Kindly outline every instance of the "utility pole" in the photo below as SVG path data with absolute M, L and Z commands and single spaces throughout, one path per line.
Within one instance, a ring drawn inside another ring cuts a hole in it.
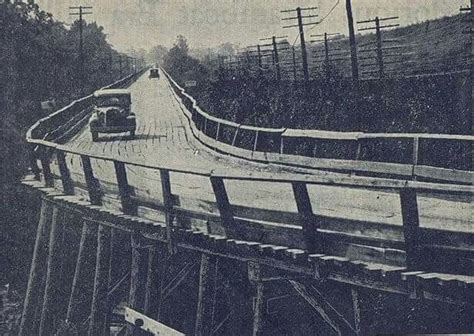
M 277 36 L 273 36 L 269 38 L 263 38 L 259 40 L 264 41 L 268 40 L 272 42 L 271 43 L 262 45 L 263 46 L 272 47 L 272 56 L 273 64 L 275 71 L 275 79 L 278 81 L 282 80 L 281 79 L 281 70 L 279 56 L 279 50 L 286 50 L 289 48 L 279 48 L 279 44 L 283 44 L 282 43 L 286 44 L 287 42 L 288 41 L 283 41 L 277 42 L 277 39 L 282 39 L 287 38 L 287 36 L 283 36 L 275 37 Z M 259 45 L 258 50 L 260 49 Z
M 296 12 L 296 17 L 289 17 L 281 19 L 283 20 L 297 20 L 297 25 L 282 26 L 285 28 L 289 28 L 298 27 L 299 31 L 300 43 L 302 54 L 302 58 L 304 79 L 306 82 L 309 81 L 309 74 L 307 56 L 305 39 L 304 32 L 304 26 L 315 25 L 319 24 L 319 22 L 312 22 L 304 23 L 303 19 L 320 17 L 317 15 L 309 15 L 303 16 L 301 11 L 308 11 L 315 10 L 319 7 L 315 7 L 303 8 L 298 7 L 293 10 L 284 10 L 280 12 L 285 13 Z
M 313 43 L 315 42 L 319 43 L 324 42 L 324 62 L 320 59 L 315 60 L 318 63 L 323 63 L 324 71 L 325 69 L 326 78 L 329 79 L 331 70 L 331 61 L 333 61 L 332 56 L 340 56 L 345 54 L 340 52 L 338 53 L 330 53 L 331 49 L 329 45 L 332 37 L 337 37 L 341 35 L 338 33 L 329 33 L 325 32 L 324 34 L 320 34 L 310 35 L 310 37 L 323 37 L 323 39 L 312 40 L 309 42 Z M 315 55 L 315 57 L 321 58 L 321 55 Z M 343 58 L 333 60 L 338 61 L 343 60 Z M 333 48 L 333 50 L 341 50 L 340 48 L 338 49 Z
M 357 47 L 355 35 L 354 22 L 353 17 L 351 0 L 346 0 L 346 8 L 348 23 L 349 33 L 349 37 L 351 53 L 352 76 L 353 82 L 357 83 L 359 79 L 358 59 L 357 54 Z
M 80 79 L 83 89 L 85 84 L 85 65 L 83 45 L 83 15 L 91 15 L 92 13 L 91 11 L 93 7 L 89 6 L 74 6 L 68 8 L 74 12 L 69 13 L 72 16 L 79 16 L 79 47 L 80 69 Z
M 296 47 L 292 46 L 292 52 L 293 68 L 293 72 L 294 80 L 296 83 L 297 79 L 297 75 L 296 60 L 296 53 L 295 48 Z
M 367 27 L 358 30 L 363 31 L 376 30 L 376 39 L 375 43 L 376 47 L 375 49 L 361 49 L 360 53 L 376 51 L 376 56 L 378 71 L 379 78 L 384 78 L 386 74 L 385 67 L 384 55 L 383 51 L 391 49 L 400 49 L 402 46 L 392 46 L 384 48 L 383 46 L 383 42 L 398 42 L 398 40 L 383 40 L 382 35 L 382 29 L 394 28 L 399 26 L 399 24 L 390 24 L 382 26 L 381 23 L 383 21 L 396 20 L 400 17 L 389 17 L 383 18 L 375 17 L 375 19 L 366 20 L 362 21 L 358 21 L 357 24 L 362 24 L 373 23 L 376 25 L 373 27 Z M 371 64 L 361 64 L 361 66 L 371 66 Z M 373 45 L 373 43 L 369 43 L 361 46 Z M 364 57 L 363 59 L 369 59 L 372 57 Z M 385 62 L 388 64 L 396 62 Z

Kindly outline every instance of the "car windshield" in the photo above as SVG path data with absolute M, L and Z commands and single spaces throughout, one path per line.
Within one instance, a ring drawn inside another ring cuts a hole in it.
M 104 96 L 98 97 L 96 101 L 96 105 L 99 107 L 116 106 L 128 106 L 129 104 L 129 97 L 125 95 L 121 95 L 123 96 Z

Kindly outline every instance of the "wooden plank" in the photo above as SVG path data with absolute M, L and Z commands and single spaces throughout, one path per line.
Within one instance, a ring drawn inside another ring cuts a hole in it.
M 195 331 L 195 336 L 203 336 L 210 335 L 213 330 L 214 324 L 214 316 L 215 304 L 214 299 L 217 288 L 218 257 L 206 254 L 201 254 L 201 262 L 199 276 L 199 280 L 198 299 L 196 312 Z
M 474 185 L 474 172 L 470 171 L 466 171 L 451 169 L 437 167 L 425 166 L 418 166 L 420 165 L 414 167 L 414 176 L 424 178 L 429 178 L 435 180 L 452 182 L 466 184 Z
M 110 261 L 110 251 L 111 229 L 105 225 L 99 224 L 97 238 L 97 252 L 95 273 L 93 294 L 89 324 L 89 335 L 99 335 L 103 334 L 107 309 L 106 300 L 108 289 L 108 277 Z
M 98 180 L 94 176 L 93 169 L 91 163 L 90 157 L 81 154 L 81 160 L 83 168 L 84 175 L 86 183 L 90 201 L 92 205 L 102 205 L 100 186 Z
M 401 208 L 402 214 L 405 244 L 406 258 L 406 265 L 408 270 L 414 270 L 421 266 L 420 245 L 419 241 L 420 237 L 419 226 L 420 228 L 419 217 L 416 191 L 412 190 L 401 190 L 400 193 Z
M 139 328 L 144 331 L 151 333 L 153 335 L 159 336 L 163 335 L 170 336 L 183 336 L 186 335 L 165 325 L 139 312 L 128 307 L 125 307 L 125 321 Z
M 49 252 L 47 264 L 46 280 L 45 285 L 43 306 L 42 307 L 39 335 L 42 336 L 48 336 L 55 333 L 54 327 L 54 322 L 60 312 L 59 309 L 61 307 L 60 300 L 60 284 L 62 280 L 61 268 L 63 251 L 62 250 L 63 246 L 62 246 L 64 230 L 64 214 L 58 207 L 54 207 L 52 217 L 51 228 L 49 240 Z
M 123 213 L 129 215 L 137 215 L 137 206 L 130 197 L 131 192 L 131 188 L 128 181 L 125 164 L 122 162 L 117 161 L 113 161 L 116 177 L 117 182 L 119 189 L 119 194 L 121 199 L 122 209 Z
M 46 260 L 47 262 L 49 234 L 53 209 L 53 205 L 42 199 L 40 217 L 37 229 L 36 237 L 31 265 L 26 293 L 21 320 L 19 334 L 21 336 L 26 336 L 36 334 L 37 332 L 34 327 L 35 323 L 35 316 L 36 308 L 42 305 L 41 286 L 45 273 Z
M 58 151 L 57 151 L 56 155 L 57 157 L 59 169 L 64 193 L 67 195 L 74 195 L 74 186 L 67 164 L 64 152 Z

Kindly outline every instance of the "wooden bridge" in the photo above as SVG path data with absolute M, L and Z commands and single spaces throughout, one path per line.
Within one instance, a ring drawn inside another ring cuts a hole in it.
M 91 111 L 92 97 L 88 96 L 39 121 L 30 129 L 27 139 L 32 149 L 31 173 L 22 183 L 43 200 L 21 325 L 21 335 L 49 335 L 74 330 L 88 335 L 139 334 L 140 328 L 158 335 L 287 335 L 366 335 L 386 333 L 430 331 L 461 332 L 473 331 L 474 235 L 472 224 L 472 171 L 432 165 L 422 154 L 421 144 L 447 142 L 470 151 L 474 136 L 345 133 L 268 129 L 239 125 L 210 116 L 201 110 L 194 99 L 167 75 L 156 81 L 139 73 L 112 84 L 112 88 L 131 85 L 133 107 L 139 123 L 135 141 L 124 135 L 111 135 L 92 143 L 86 124 Z M 409 142 L 406 147 L 408 162 L 371 162 L 370 143 L 386 141 Z M 320 143 L 330 141 L 342 143 L 343 158 L 314 158 Z M 301 142 L 310 143 L 312 158 L 299 152 Z M 416 319 L 415 325 L 404 321 L 409 314 Z M 435 330 L 439 321 L 450 330 Z

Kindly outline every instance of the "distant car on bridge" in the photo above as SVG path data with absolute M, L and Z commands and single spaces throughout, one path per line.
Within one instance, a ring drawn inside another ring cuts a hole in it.
M 157 68 L 152 68 L 151 70 L 150 68 L 149 78 L 160 78 L 159 71 L 159 69 Z
M 101 89 L 94 93 L 95 102 L 94 111 L 89 121 L 89 125 L 92 137 L 92 141 L 97 141 L 99 133 L 116 133 L 129 132 L 132 139 L 135 137 L 136 125 L 136 116 L 131 110 L 131 94 L 129 90 L 123 89 Z

